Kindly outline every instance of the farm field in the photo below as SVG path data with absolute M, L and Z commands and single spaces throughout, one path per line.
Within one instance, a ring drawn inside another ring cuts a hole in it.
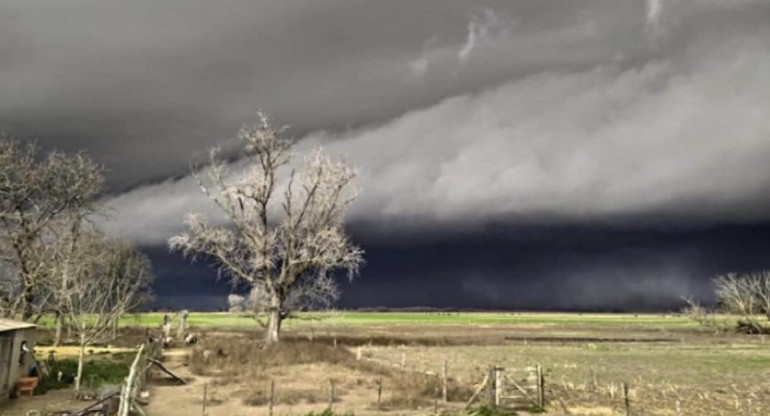
M 275 414 L 303 414 L 327 408 L 330 383 L 335 383 L 334 411 L 361 414 L 431 414 L 435 405 L 441 413 L 462 414 L 465 403 L 490 366 L 500 366 L 513 378 L 526 379 L 535 365 L 543 366 L 548 414 L 625 415 L 622 385 L 626 382 L 631 415 L 770 415 L 770 342 L 761 336 L 718 334 L 704 330 L 680 315 L 531 313 L 494 313 L 342 312 L 330 314 L 303 314 L 287 323 L 284 333 L 285 353 L 268 356 L 258 348 L 260 332 L 253 319 L 221 313 L 191 313 L 189 321 L 201 340 L 197 346 L 174 348 L 166 352 L 169 366 L 190 382 L 185 387 L 164 383 L 153 387 L 149 415 L 164 416 L 200 414 L 204 384 L 210 401 L 208 416 L 268 415 L 268 407 L 265 396 L 271 382 L 276 384 Z M 138 342 L 147 327 L 159 327 L 163 314 L 141 314 L 124 320 L 120 348 Z M 435 383 L 445 364 L 452 384 L 449 403 L 435 402 Z M 201 356 L 203 351 L 221 351 L 221 356 L 203 364 Z M 382 385 L 382 406 L 377 407 L 377 390 Z M 23 415 L 0 408 L 0 414 L 11 416 Z
M 342 311 L 333 313 L 317 312 L 298 313 L 296 318 L 287 320 L 284 325 L 288 328 L 313 326 L 328 327 L 365 326 L 383 324 L 391 325 L 424 324 L 487 325 L 549 325 L 558 326 L 573 325 L 622 326 L 645 327 L 656 329 L 663 328 L 692 328 L 697 325 L 683 316 L 667 314 L 600 314 L 596 313 L 582 314 L 575 313 L 493 312 L 370 312 Z M 224 312 L 191 312 L 188 319 L 190 325 L 205 329 L 225 329 L 229 328 L 246 329 L 255 327 L 254 319 L 247 316 L 239 316 Z M 164 312 L 150 312 L 123 316 L 120 321 L 120 325 L 126 327 L 158 327 L 163 320 Z M 40 321 L 43 327 L 52 327 L 53 321 L 45 318 Z

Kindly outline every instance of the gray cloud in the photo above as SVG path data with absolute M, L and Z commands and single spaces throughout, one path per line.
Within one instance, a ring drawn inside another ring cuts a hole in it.
M 516 21 L 497 11 L 483 11 L 467 19 L 465 36 L 452 44 L 426 43 L 416 59 L 403 60 L 404 70 L 412 71 L 412 82 L 425 82 L 480 65 L 482 71 L 506 66 L 530 46 L 536 57 L 541 69 L 486 86 L 480 91 L 455 95 L 431 105 L 407 112 L 384 123 L 343 132 L 311 132 L 302 141 L 302 146 L 324 145 L 331 153 L 344 155 L 361 169 L 362 197 L 350 215 L 354 221 L 388 229 L 443 226 L 453 228 L 471 227 L 489 221 L 529 224 L 605 222 L 621 224 L 669 221 L 688 224 L 766 220 L 770 214 L 770 200 L 766 191 L 770 185 L 770 98 L 766 93 L 770 62 L 770 25 L 752 16 L 768 11 L 767 3 L 745 2 L 738 6 L 703 1 L 695 3 L 664 2 L 656 12 L 637 8 L 641 52 L 636 56 L 600 56 L 612 48 L 597 47 L 598 55 L 582 62 L 596 42 L 607 41 L 614 30 L 584 16 L 548 30 L 536 29 L 519 33 Z M 176 230 L 185 211 L 211 210 L 189 178 L 142 188 L 114 199 L 118 229 L 139 240 L 160 241 Z M 650 23 L 659 28 L 661 35 L 652 42 L 642 34 Z M 717 22 L 724 25 L 699 27 L 696 22 Z M 582 52 L 571 57 L 567 51 L 574 45 Z
M 470 3 L 462 0 L 388 1 L 229 0 L 218 2 L 199 0 L 171 0 L 34 2 L 11 0 L 0 3 L 0 130 L 24 139 L 36 139 L 47 147 L 68 150 L 86 150 L 110 168 L 113 191 L 163 177 L 186 172 L 188 159 L 227 139 L 258 108 L 264 108 L 279 119 L 290 121 L 299 135 L 318 129 L 336 130 L 385 121 L 416 108 L 428 106 L 445 97 L 471 92 L 509 79 L 556 65 L 592 65 L 636 44 L 634 33 L 639 30 L 640 2 L 621 4 L 608 0 L 576 0 L 554 2 L 486 0 Z M 479 40 L 467 62 L 459 63 L 457 56 L 469 38 L 469 22 L 476 22 Z M 602 21 L 596 34 L 578 33 L 589 20 Z M 488 16 L 498 20 L 494 30 L 481 29 L 489 26 Z
M 643 0 L 623 2 L 612 0 L 513 1 L 409 0 L 347 2 L 336 0 L 227 1 L 175 0 L 29 2 L 9 0 L 0 7 L 0 130 L 47 146 L 72 150 L 85 149 L 108 167 L 112 192 L 154 181 L 113 197 L 111 229 L 142 242 L 158 243 L 179 229 L 183 214 L 190 210 L 212 212 L 189 177 L 157 183 L 158 179 L 187 174 L 189 161 L 216 145 L 232 146 L 235 131 L 260 106 L 292 126 L 304 146 L 323 145 L 332 153 L 344 155 L 361 168 L 362 197 L 351 214 L 355 221 L 376 228 L 464 228 L 490 221 L 518 223 L 591 222 L 736 222 L 766 219 L 770 210 L 766 191 L 770 176 L 770 100 L 766 93 L 769 70 L 770 2 L 757 0 Z

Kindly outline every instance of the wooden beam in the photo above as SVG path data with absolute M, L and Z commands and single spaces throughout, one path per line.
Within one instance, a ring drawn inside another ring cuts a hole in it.
M 539 405 L 537 401 L 528 394 L 527 391 L 514 380 L 510 377 L 506 375 L 506 379 L 529 401 L 534 405 Z
M 149 358 L 148 361 L 160 368 L 163 372 L 170 376 L 181 384 L 187 384 L 187 382 L 172 372 L 163 364 L 155 359 Z
M 487 374 L 484 378 L 482 382 L 466 404 L 465 409 L 469 409 L 471 405 L 476 399 L 481 392 L 487 385 L 489 379 L 489 375 Z

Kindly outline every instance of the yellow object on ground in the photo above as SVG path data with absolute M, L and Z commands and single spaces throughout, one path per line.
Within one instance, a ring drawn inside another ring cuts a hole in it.
M 79 353 L 79 346 L 61 346 L 57 347 L 43 346 L 37 346 L 35 349 L 35 353 L 38 359 L 44 359 L 48 357 L 50 351 L 54 351 L 57 358 L 70 357 L 77 357 Z M 135 352 L 135 349 L 131 348 L 103 347 L 94 347 L 86 346 L 85 351 L 86 355 L 110 354 L 128 352 Z

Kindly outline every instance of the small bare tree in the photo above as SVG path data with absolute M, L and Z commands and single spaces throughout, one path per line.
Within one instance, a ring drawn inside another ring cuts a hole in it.
M 681 298 L 688 304 L 683 310 L 682 313 L 690 319 L 705 328 L 711 329 L 718 333 L 719 332 L 724 332 L 728 330 L 728 326 L 725 319 L 717 314 L 715 310 L 702 306 L 698 301 L 691 297 L 685 297 Z
M 227 296 L 228 308 L 228 312 L 232 314 L 243 314 L 246 310 L 247 300 L 244 296 L 236 294 L 231 294 Z
M 717 276 L 712 281 L 715 288 L 717 300 L 717 311 L 738 317 L 736 328 L 737 331 L 750 334 L 770 334 L 770 271 L 758 272 L 741 274 L 735 273 L 729 273 Z M 718 330 L 723 330 L 728 327 L 728 317 L 719 317 L 701 306 L 698 302 L 690 298 L 683 298 L 690 306 L 683 311 L 691 318 L 703 326 Z
M 54 346 L 58 346 L 62 337 L 62 330 L 66 325 L 67 314 L 66 309 L 67 296 L 69 295 L 70 285 L 73 278 L 73 273 L 77 273 L 79 266 L 78 262 L 82 262 L 83 248 L 80 243 L 88 244 L 87 240 L 83 241 L 82 236 L 96 232 L 92 224 L 87 221 L 87 217 L 95 212 L 95 206 L 70 210 L 50 225 L 50 231 L 44 239 L 48 254 L 47 259 L 49 266 L 46 275 L 41 297 L 46 299 L 40 311 L 53 315 L 55 327 L 54 338 Z
M 2 258 L 12 269 L 10 280 L 5 282 L 3 297 L 9 299 L 5 314 L 9 317 L 20 313 L 23 319 L 29 319 L 33 314 L 41 312 L 48 294 L 45 287 L 47 274 L 51 269 L 51 258 L 46 238 L 52 224 L 67 213 L 87 211 L 94 203 L 94 198 L 101 188 L 103 180 L 100 167 L 88 158 L 79 154 L 74 155 L 52 152 L 41 158 L 37 147 L 33 145 L 23 145 L 0 136 L 0 242 Z
M 66 288 L 59 293 L 64 307 L 62 311 L 66 314 L 66 321 L 75 336 L 79 349 L 76 391 L 81 387 L 84 352 L 87 345 L 109 338 L 118 318 L 137 305 L 147 296 L 152 278 L 149 260 L 126 244 L 113 242 L 94 232 L 85 232 L 81 237 L 81 242 L 77 247 L 77 251 L 72 254 L 74 258 Z
M 724 312 L 739 315 L 738 330 L 749 333 L 770 333 L 770 271 L 759 272 L 744 274 L 730 273 L 718 276 L 713 280 L 715 287 L 719 306 Z
M 354 276 L 362 263 L 363 251 L 352 243 L 343 230 L 345 212 L 356 196 L 352 184 L 356 171 L 343 162 L 332 160 L 319 149 L 307 154 L 303 173 L 288 171 L 281 196 L 278 190 L 280 177 L 290 161 L 293 142 L 283 135 L 284 129 L 273 128 L 268 117 L 259 112 L 257 125 L 241 129 L 239 136 L 244 145 L 249 169 L 239 175 L 230 175 L 221 161 L 212 153 L 208 186 L 196 172 L 203 191 L 226 216 L 229 223 L 223 226 L 211 224 L 196 214 L 189 215 L 186 221 L 187 231 L 170 239 L 170 247 L 189 256 L 205 255 L 214 260 L 219 270 L 236 283 L 246 283 L 251 289 L 253 310 L 267 314 L 265 342 L 270 344 L 278 341 L 282 321 L 298 308 L 309 305 L 328 305 L 336 299 L 337 290 L 331 273 L 337 269 L 345 269 L 349 278 Z

